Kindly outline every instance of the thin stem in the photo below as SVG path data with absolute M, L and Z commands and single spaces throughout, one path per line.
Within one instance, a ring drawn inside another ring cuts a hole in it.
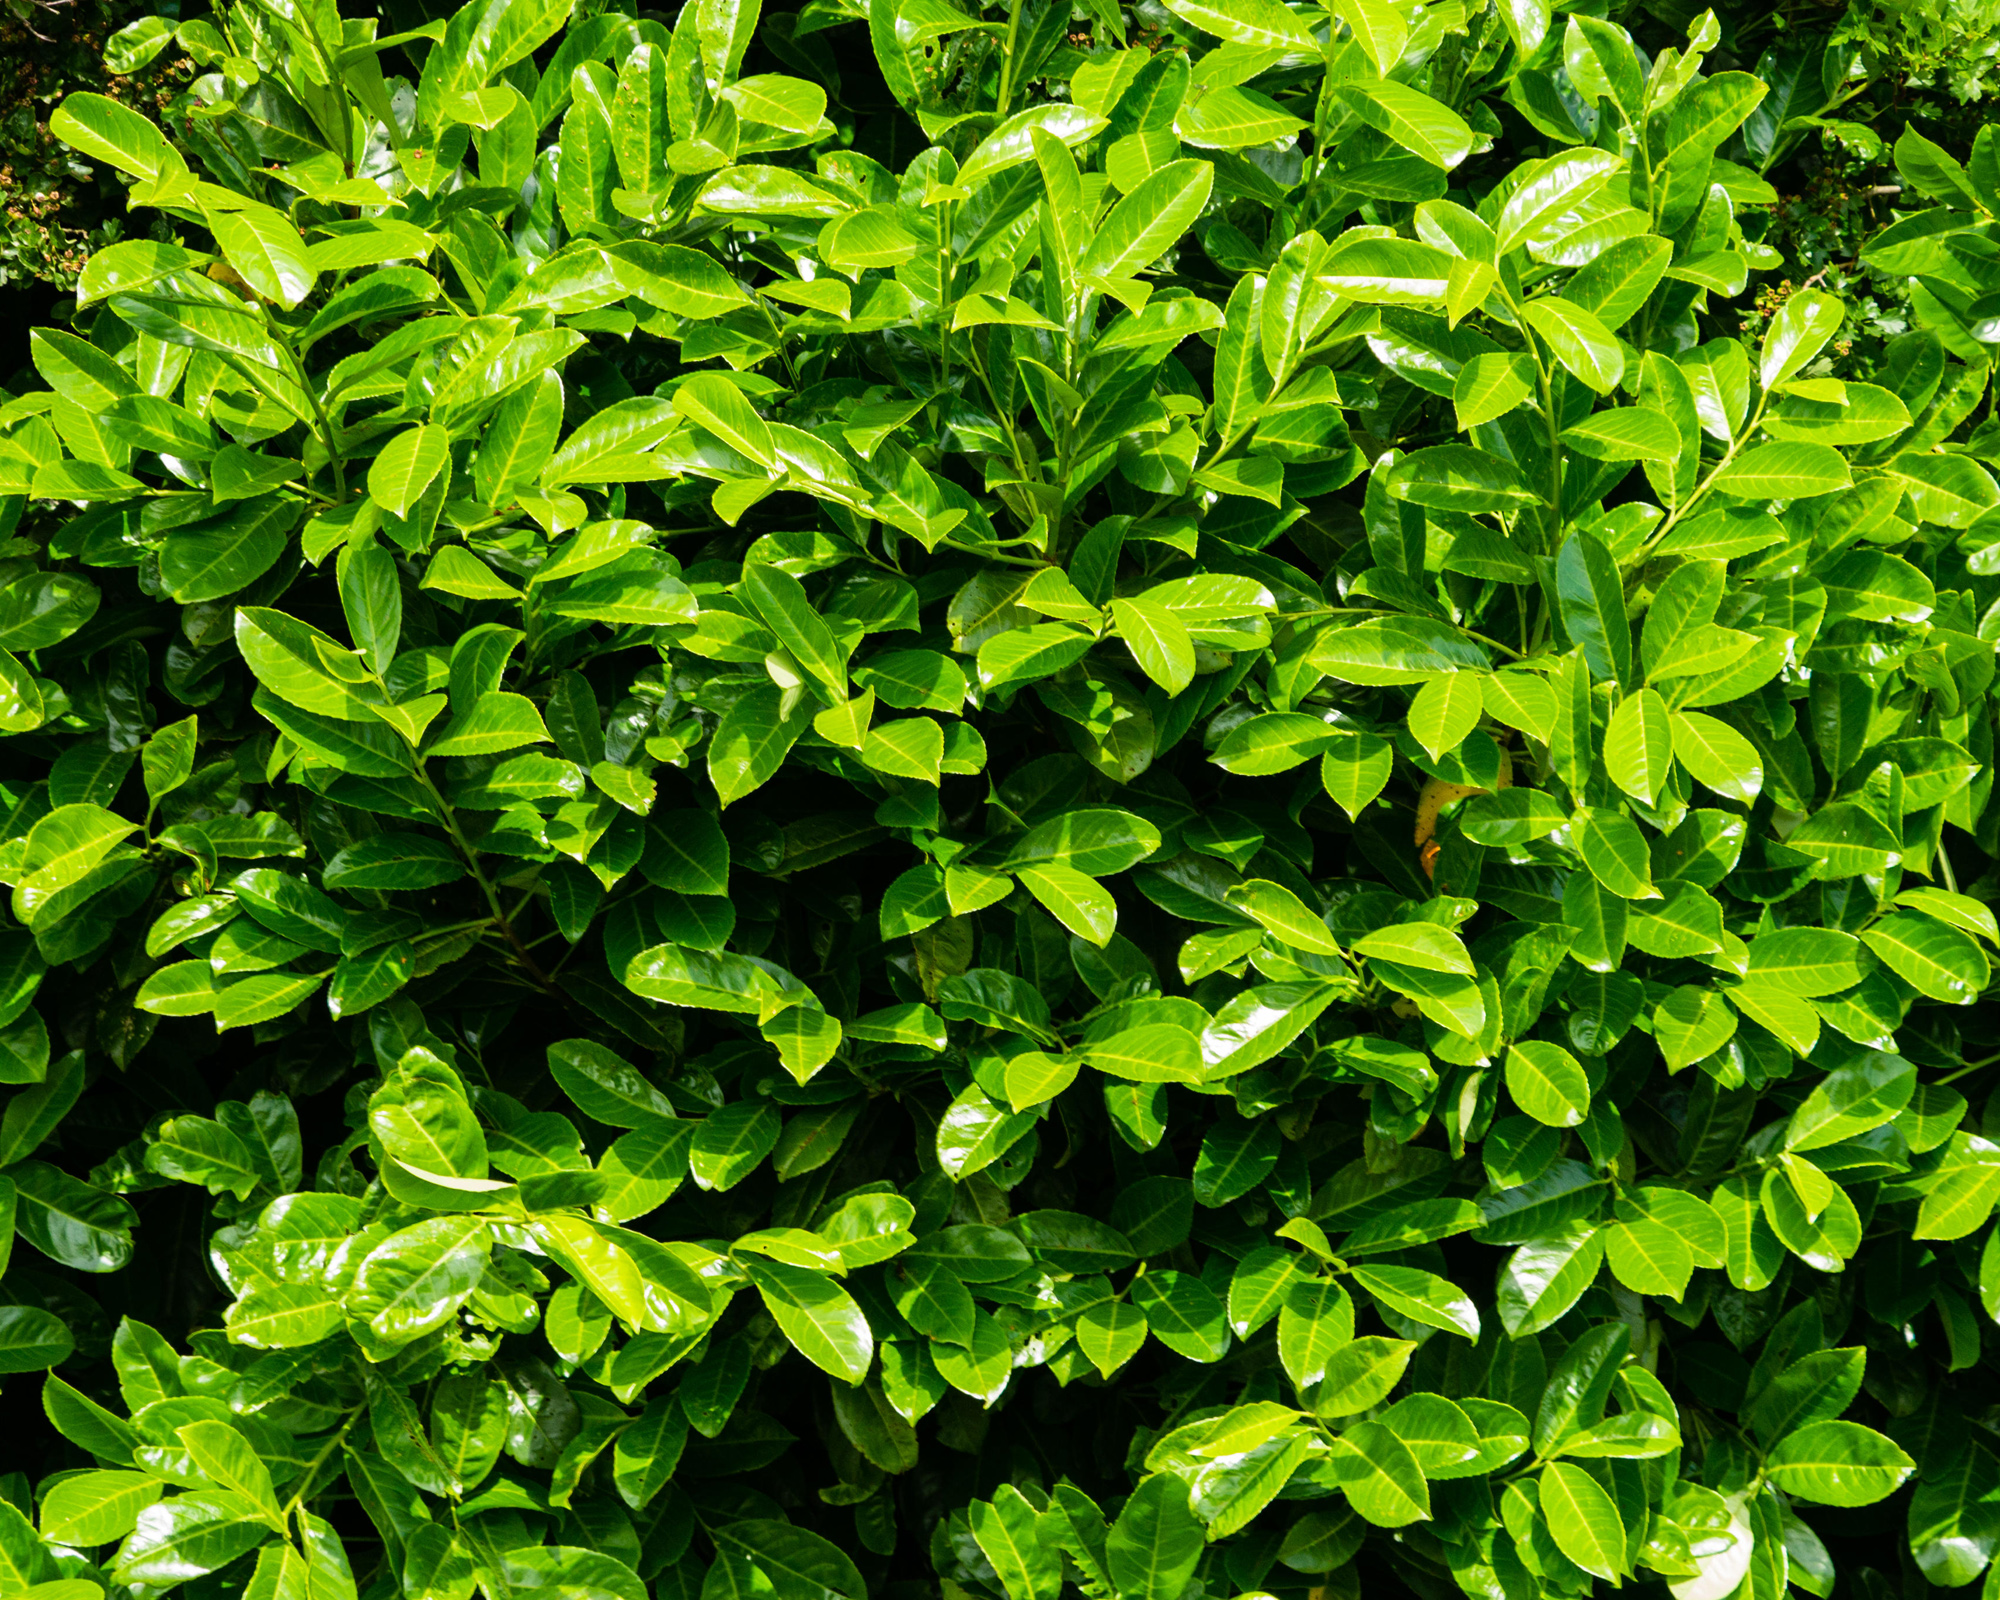
M 299 1489 L 286 1504 L 281 1513 L 281 1519 L 288 1520 L 300 1507 L 306 1495 L 312 1490 L 317 1472 L 341 1445 L 366 1408 L 356 1407 L 340 1430 L 322 1448 L 301 1477 Z
M 1551 532 L 1546 547 L 1551 552 L 1560 544 L 1564 525 L 1563 502 L 1562 455 L 1560 443 L 1560 420 L 1555 407 L 1553 381 L 1548 362 L 1542 354 L 1541 343 L 1529 332 L 1523 318 L 1522 327 L 1536 362 L 1538 382 L 1550 458 L 1549 515 L 1547 525 Z
M 1002 407 L 994 390 L 979 352 L 979 342 L 976 329 L 969 329 L 966 351 L 969 365 L 981 383 L 996 418 L 1007 433 L 1017 473 L 1025 481 L 1039 481 L 1039 471 L 1030 473 L 1029 458 L 1023 451 L 1020 436 L 1006 408 Z
M 984 559 L 1039 570 L 1049 564 L 1043 560 L 1009 555 L 988 547 L 965 544 L 947 537 L 940 542 L 942 547 L 980 556 Z
M 939 376 L 938 385 L 940 396 L 948 394 L 950 387 L 952 330 L 953 283 L 955 268 L 952 252 L 952 237 L 955 224 L 953 201 L 943 201 L 938 208 L 938 258 L 941 298 Z
M 312 407 L 333 474 L 337 500 L 345 500 L 346 492 L 343 459 L 338 447 L 336 431 L 318 393 L 308 381 L 302 362 L 287 344 L 281 346 L 289 357 L 298 383 Z
M 553 984 L 525 945 L 501 904 L 496 888 L 481 867 L 477 853 L 458 826 L 453 809 L 444 799 L 420 761 L 415 768 L 415 775 L 435 803 L 441 822 L 465 860 L 491 910 L 493 919 L 515 953 L 516 958 L 536 981 L 546 989 L 553 990 Z
M 1701 481 L 1687 499 L 1673 510 L 1642 549 L 1641 555 L 1649 555 L 1664 537 L 1706 496 L 1722 473 L 1726 471 L 1756 432 L 1770 397 L 1768 390 L 1760 396 L 1756 407 L 1732 440 L 1716 465 Z
M 786 372 L 790 387 L 796 392 L 799 387 L 798 373 L 786 346 L 786 336 L 783 328 L 777 319 L 766 297 L 759 295 L 757 300 L 774 334 L 776 341 L 776 352 Z
M 1935 1084 L 1946 1085 L 1972 1073 L 2000 1063 L 2000 1055 L 1995 1055 L 1970 1063 L 1951 1073 L 1931 1081 Z
M 1008 24 L 1003 45 L 1003 62 L 996 100 L 996 118 L 1003 121 L 1007 115 L 1012 97 L 1014 67 L 1024 0 L 1011 0 Z

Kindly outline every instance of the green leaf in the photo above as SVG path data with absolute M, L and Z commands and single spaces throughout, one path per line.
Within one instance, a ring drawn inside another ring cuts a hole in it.
M 1660 894 L 1652 883 L 1650 854 L 1643 834 L 1632 820 L 1614 811 L 1593 809 L 1576 814 L 1575 845 L 1588 871 L 1606 890 L 1627 900 L 1651 900 Z
M 1267 713 L 1253 717 L 1229 730 L 1210 759 L 1224 770 L 1240 776 L 1264 776 L 1291 770 L 1321 751 L 1336 747 L 1346 735 L 1318 718 L 1299 713 Z
M 1365 303 L 1401 305 L 1424 305 L 1444 302 L 1448 291 L 1454 258 L 1432 245 L 1400 238 L 1363 236 L 1335 240 L 1321 265 L 1319 278 L 1331 291 Z
M 1255 920 L 1277 939 L 1293 948 L 1319 955 L 1339 957 L 1340 945 L 1328 930 L 1324 921 L 1285 887 L 1273 881 L 1258 879 L 1237 885 L 1228 892 L 1228 904 Z
M 676 1114 L 670 1101 L 644 1075 L 611 1050 L 590 1040 L 576 1039 L 549 1045 L 547 1053 L 549 1071 L 559 1085 L 583 1113 L 609 1126 L 632 1129 L 650 1128 L 660 1119 L 673 1119 Z
M 1258 147 L 1295 135 L 1305 124 L 1267 96 L 1254 90 L 1225 85 L 1212 87 L 1184 106 L 1173 127 L 1185 143 L 1204 149 L 1235 151 Z
M 1591 1093 L 1588 1077 L 1572 1055 L 1555 1045 L 1539 1041 L 1524 1041 L 1509 1047 L 1504 1073 L 1509 1094 L 1522 1111 L 1544 1125 L 1561 1128 L 1578 1126 L 1589 1112 Z
M 1567 1462 L 1552 1462 L 1543 1468 L 1538 1481 L 1541 1509 L 1558 1549 L 1584 1571 L 1613 1582 L 1630 1567 L 1625 1552 L 1625 1529 L 1614 1501 L 1585 1470 Z
M 873 1360 L 874 1342 L 867 1320 L 851 1297 L 828 1277 L 808 1269 L 749 1258 L 739 1264 L 759 1292 L 767 1310 L 789 1343 L 813 1364 L 852 1385 L 865 1379 Z
M 864 765 L 892 776 L 935 785 L 941 776 L 945 745 L 944 731 L 940 724 L 928 717 L 910 717 L 879 724 L 866 735 L 860 753 Z
M 975 1542 L 995 1571 L 1009 1600 L 1053 1600 L 1062 1587 L 1062 1572 L 1059 1554 L 1044 1544 L 1037 1528 L 1037 1513 L 1019 1489 L 1003 1484 L 996 1489 L 990 1502 L 974 1501 L 969 1509 L 970 1523 Z
M 1783 1437 L 1765 1457 L 1765 1469 L 1774 1483 L 1786 1493 L 1816 1504 L 1852 1507 L 1872 1504 L 1894 1492 L 1916 1469 L 1916 1463 L 1889 1438 L 1857 1423 L 1830 1420 L 1810 1423 Z
M 1828 592 L 1828 618 L 1854 617 L 1868 620 L 1921 622 L 1930 616 L 1937 599 L 1933 586 L 1918 570 L 1898 557 L 1879 551 L 1857 550 L 1848 552 L 1822 571 L 1820 577 Z M 1801 449 L 1822 447 L 1794 446 Z
M 807 719 L 802 709 L 794 708 L 789 716 L 781 715 L 783 696 L 777 688 L 757 688 L 741 696 L 723 716 L 710 741 L 707 767 L 720 804 L 726 806 L 757 789 L 774 776 L 803 730 Z
M 1475 144 L 1471 128 L 1457 113 L 1418 90 L 1399 82 L 1360 80 L 1340 85 L 1341 97 L 1363 122 L 1387 135 L 1397 145 L 1431 165 L 1446 170 L 1459 166 Z
M 1052 864 L 1017 868 L 1020 881 L 1041 904 L 1074 935 L 1100 947 L 1108 943 L 1116 929 L 1117 907 L 1111 895 L 1095 880 L 1070 867 Z
M 1187 1360 L 1203 1363 L 1218 1361 L 1228 1352 L 1231 1337 L 1223 1302 L 1196 1276 L 1170 1271 L 1149 1273 L 1133 1282 L 1133 1302 L 1145 1315 L 1147 1325 L 1155 1340 Z
M 770 1580 L 781 1600 L 866 1600 L 868 1590 L 853 1562 L 833 1543 L 810 1531 L 779 1520 L 741 1519 L 717 1528 L 716 1542 L 755 1561 L 757 1568 Z
M 1345 1343 L 1328 1358 L 1325 1377 L 1313 1398 L 1314 1408 L 1322 1417 L 1332 1418 L 1356 1414 L 1376 1407 L 1400 1380 L 1416 1347 L 1412 1341 L 1369 1336 Z M 1383 1302 L 1399 1312 L 1406 1297 L 1392 1291 Z M 1390 1269 L 1369 1269 L 1377 1280 Z M 1426 1320 L 1437 1320 L 1435 1310 Z
M 1085 1059 L 1095 1069 L 1127 1081 L 1148 1083 L 1169 1082 L 1200 1082 L 1202 1074 L 1200 1046 L 1195 1036 L 1175 1026 L 1156 1024 L 1127 1029 L 1085 1046 Z
M 1527 300 L 1522 309 L 1523 319 L 1548 346 L 1564 367 L 1578 380 L 1601 395 L 1608 395 L 1617 385 L 1624 372 L 1624 357 L 1615 337 L 1594 314 L 1557 296 Z
M 1354 821 L 1382 793 L 1393 771 L 1393 748 L 1387 740 L 1368 734 L 1342 733 L 1321 758 L 1320 780 L 1328 795 Z
M 1951 1004 L 1968 1005 L 1978 998 L 1989 977 L 1988 961 L 1975 939 L 1961 930 L 1920 912 L 1902 911 L 1863 931 L 1861 939 L 1900 978 L 1929 998 Z
M 1747 499 L 1776 499 L 1791 500 L 1835 493 L 1851 487 L 1852 479 L 1846 460 L 1828 446 L 1821 444 L 1778 442 L 1754 446 L 1742 453 L 1713 479 L 1715 490 Z
M 1106 1566 L 1118 1593 L 1139 1600 L 1178 1600 L 1204 1550 L 1204 1530 L 1191 1509 L 1188 1486 L 1173 1474 L 1155 1473 L 1140 1482 L 1111 1528 L 1105 1547 Z
M 1571 208 L 1603 187 L 1623 164 L 1606 150 L 1563 150 L 1527 168 L 1502 209 L 1496 226 L 1498 254 L 1505 255 L 1552 223 L 1558 224 Z M 1548 15 L 1544 10 L 1538 19 L 1540 32 L 1546 30 Z
M 1338 1283 L 1323 1279 L 1302 1279 L 1293 1283 L 1279 1311 L 1278 1344 L 1280 1359 L 1287 1374 L 1300 1389 L 1324 1382 L 1334 1356 L 1352 1341 L 1355 1321 L 1351 1300 Z
M 1641 407 L 1622 407 L 1594 414 L 1563 432 L 1563 445 L 1588 458 L 1618 462 L 1629 461 L 1674 462 L 1682 452 L 1682 440 L 1670 420 L 1660 412 Z
M 1759 383 L 1767 390 L 1777 387 L 1805 367 L 1837 332 L 1844 317 L 1844 307 L 1835 296 L 1821 291 L 1809 290 L 1788 297 L 1766 330 L 1759 359 Z
M 1466 431 L 1510 413 L 1531 395 L 1536 380 L 1532 361 L 1525 356 L 1483 351 L 1464 363 L 1453 382 L 1452 399 L 1460 431 Z
M 1694 779 L 1728 798 L 1748 805 L 1763 789 L 1764 767 L 1755 747 L 1740 732 L 1718 719 L 1691 712 L 1674 712 L 1668 717 L 1673 753 Z
M 252 1520 L 253 1505 L 234 1493 L 209 1491 L 180 1494 L 151 1511 L 120 1547 L 114 1572 L 121 1583 L 178 1582 L 218 1570 L 257 1546 L 269 1530 Z
M 1407 718 L 1410 731 L 1434 760 L 1457 748 L 1477 724 L 1484 707 L 1481 679 L 1475 674 L 1453 673 L 1433 679 L 1422 686 L 1413 701 Z
M 1121 1232 L 1094 1218 L 1076 1213 L 1054 1210 L 1028 1212 L 1016 1219 L 1016 1228 L 1032 1252 L 1057 1270 L 1074 1273 L 1115 1270 L 1130 1263 L 1135 1254 L 1128 1239 Z
M 70 94 L 48 119 L 50 132 L 85 155 L 106 162 L 138 178 L 151 179 L 166 171 L 185 168 L 155 124 L 138 112 L 101 94 Z
M 1114 599 L 1111 610 L 1118 633 L 1126 642 L 1142 672 L 1169 694 L 1179 694 L 1192 682 L 1196 669 L 1195 647 L 1185 624 L 1172 610 L 1142 599 Z
M 315 1344 L 336 1333 L 342 1322 L 341 1301 L 324 1289 L 303 1285 L 273 1284 L 255 1286 L 230 1308 L 226 1325 L 231 1340 L 258 1349 L 286 1349 Z
M 42 1370 L 66 1362 L 76 1345 L 72 1331 L 60 1317 L 38 1307 L 19 1305 L 0 1306 L 0 1373 L 22 1373 Z
M 1405 18 L 1383 0 L 1338 0 L 1334 11 L 1348 27 L 1350 34 L 1362 47 L 1380 75 L 1386 77 L 1402 60 L 1409 37 L 1409 27 Z
M 1478 1340 L 1480 1325 L 1479 1315 L 1468 1295 L 1444 1278 L 1409 1267 L 1384 1265 L 1351 1267 L 1349 1276 L 1384 1308 L 1410 1321 L 1454 1332 L 1470 1340 Z
M 1823 1076 L 1786 1125 L 1785 1150 L 1820 1150 L 1881 1126 L 1905 1107 L 1916 1090 L 1916 1068 L 1904 1059 L 1876 1050 L 1864 1050 L 1857 1059 Z
M 1560 550 L 1556 564 L 1556 585 L 1563 623 L 1573 641 L 1581 647 L 1593 677 L 1622 683 L 1630 681 L 1633 669 L 1632 635 L 1617 565 L 1602 543 L 1590 534 L 1580 531 L 1571 534 Z
M 690 1170 L 700 1188 L 722 1191 L 732 1189 L 758 1167 L 777 1145 L 781 1120 L 772 1104 L 757 1100 L 737 1100 L 712 1112 L 695 1130 L 689 1152 Z
M 1604 1245 L 1599 1231 L 1588 1225 L 1572 1225 L 1537 1238 L 1517 1248 L 1502 1267 L 1496 1305 L 1505 1331 L 1517 1339 L 1551 1326 L 1573 1307 L 1595 1278 L 1603 1259 Z
M 310 262 L 303 239 L 283 214 L 269 207 L 252 205 L 209 213 L 208 224 L 230 264 L 255 291 L 290 311 L 312 291 L 317 275 Z
M 1735 1018 L 1716 991 L 1685 984 L 1667 995 L 1654 1014 L 1654 1036 L 1671 1070 L 1676 1071 L 1689 1064 L 1705 1059 L 1726 1044 L 1736 1031 Z
M 128 1265 L 134 1253 L 136 1216 L 126 1201 L 81 1182 L 42 1161 L 18 1163 L 11 1175 L 15 1187 L 14 1226 L 22 1238 L 53 1260 L 80 1271 L 98 1273 L 117 1271 Z
M 476 1216 L 456 1215 L 433 1218 L 396 1231 L 373 1248 L 360 1262 L 345 1304 L 350 1320 L 365 1345 L 385 1352 L 398 1349 L 449 1320 L 483 1277 L 492 1241 L 486 1222 Z
M 369 467 L 367 482 L 371 501 L 395 517 L 407 517 L 412 507 L 449 464 L 451 440 L 444 428 L 427 424 L 403 430 L 383 447 Z
M 53 1542 L 81 1547 L 101 1545 L 123 1539 L 133 1528 L 141 1512 L 159 1500 L 166 1485 L 146 1473 L 123 1471 L 87 1471 L 62 1479 L 43 1500 L 40 1515 L 42 1534 Z
M 658 1398 L 649 1402 L 638 1422 L 619 1435 L 614 1450 L 612 1471 L 614 1487 L 620 1499 L 634 1511 L 643 1511 L 670 1483 L 687 1441 L 689 1419 L 676 1398 Z
M 1476 975 L 1475 965 L 1461 938 L 1451 930 L 1429 922 L 1409 922 L 1381 928 L 1357 941 L 1353 947 L 1356 954 L 1423 970 L 1472 977 Z
M 1152 856 L 1161 846 L 1163 836 L 1157 826 L 1133 812 L 1107 808 L 1078 808 L 1039 824 L 1015 841 L 1001 868 L 1005 871 L 1018 871 L 1021 866 L 1044 863 L 1066 865 L 1091 877 L 1107 877 L 1120 873 Z
M 242 1434 L 230 1424 L 217 1421 L 199 1421 L 177 1428 L 176 1434 L 200 1475 L 215 1484 L 242 1496 L 263 1512 L 267 1520 L 280 1522 L 279 1507 L 269 1470 Z
M 1346 1428 L 1340 1436 L 1341 1451 L 1334 1459 L 1333 1472 L 1354 1511 L 1376 1527 L 1395 1528 L 1430 1519 L 1431 1497 L 1415 1454 L 1389 1427 L 1378 1421 L 1364 1421 Z
M 836 645 L 831 632 L 813 608 L 797 578 L 779 568 L 757 564 L 746 565 L 738 592 L 750 602 L 783 644 L 835 703 L 845 700 L 848 692 L 845 654 Z M 732 396 L 738 392 L 724 386 Z
M 614 245 L 607 253 L 611 268 L 624 291 L 651 306 L 665 309 L 684 320 L 710 320 L 750 303 L 746 293 L 711 256 L 685 246 L 633 240 Z
M 444 841 L 412 833 L 384 833 L 347 847 L 334 856 L 323 869 L 322 880 L 326 887 L 354 890 L 421 890 L 456 881 L 466 874 L 456 850 Z
M 1083 658 L 1094 642 L 1092 636 L 1062 623 L 1011 629 L 995 636 L 980 646 L 977 658 L 977 673 L 982 687 L 990 689 L 1051 676 Z
M 1616 330 L 1640 310 L 1664 276 L 1673 252 L 1668 240 L 1648 235 L 1620 240 L 1595 256 L 1573 275 L 1564 288 L 1564 298 L 1596 316 L 1609 329 Z
M 1296 16 L 1275 0 L 1231 0 L 1218 4 L 1211 0 L 1174 0 L 1169 8 L 1173 13 L 1207 33 L 1231 43 L 1267 49 L 1315 53 L 1318 48 L 1309 31 Z
M 1036 133 L 1074 148 L 1084 143 L 1108 126 L 1105 120 L 1074 104 L 1052 104 L 1033 107 L 1013 114 L 980 141 L 960 166 L 955 183 L 960 187 L 973 191 L 994 176 L 1034 159 Z
M 1205 206 L 1213 183 L 1214 168 L 1208 162 L 1189 160 L 1170 163 L 1145 179 L 1137 188 L 1119 200 L 1098 226 L 1077 265 L 1080 275 L 1101 283 L 1126 280 L 1162 255 L 1186 230 Z
M 1540 499 L 1512 463 L 1471 446 L 1448 444 L 1421 449 L 1403 458 L 1392 468 L 1386 485 L 1391 498 L 1434 509 L 1467 512 L 1513 511 Z
M 1624 699 L 1613 714 L 1605 736 L 1603 754 L 1607 772 L 1620 789 L 1647 807 L 1653 806 L 1667 779 L 1673 756 L 1673 730 L 1666 702 L 1652 689 L 1639 689 Z

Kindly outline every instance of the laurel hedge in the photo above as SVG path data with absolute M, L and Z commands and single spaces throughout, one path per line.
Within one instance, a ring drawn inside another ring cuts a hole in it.
M 30 334 L 36 385 L 0 400 L 0 1083 L 0 1359 L 14 1428 L 0 1460 L 0 1591 L 48 1600 L 843 1600 L 1586 1595 L 1624 1586 L 1686 1600 L 2000 1592 L 2000 1263 L 1993 677 L 2000 630 L 2000 438 L 1989 381 L 2000 319 L 2000 130 L 1956 154 L 1905 130 L 1894 214 L 1862 259 L 1908 294 L 1909 326 L 1863 347 L 1840 299 L 1810 284 L 1772 295 L 1774 175 L 1856 95 L 1859 46 L 1731 65 L 1714 16 L 1624 25 L 1546 0 L 1017 0 L 985 13 L 944 0 L 690 0 L 672 22 L 551 0 L 483 0 L 406 31 L 319 0 L 240 0 L 197 20 L 146 17 L 112 41 L 123 70 L 187 61 L 161 117 L 76 93 L 50 130 L 124 190 L 135 220 L 83 268 L 72 312 Z

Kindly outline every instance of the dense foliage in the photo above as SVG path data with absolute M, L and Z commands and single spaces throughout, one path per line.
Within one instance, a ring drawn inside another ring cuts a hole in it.
M 0 8 L 0 310 L 12 315 L 25 285 L 37 280 L 69 288 L 94 249 L 122 236 L 130 222 L 142 236 L 159 220 L 163 237 L 171 237 L 164 220 L 142 213 L 127 217 L 122 186 L 114 170 L 81 159 L 49 130 L 49 118 L 66 94 L 89 89 L 149 111 L 162 110 L 193 69 L 185 54 L 161 52 L 172 24 L 151 18 L 153 7 L 138 0 L 7 0 Z M 0 369 L 0 379 L 17 359 L 11 353 Z
M 1774 44 L 1753 73 L 1716 66 L 1711 15 L 1667 40 L 1543 2 L 1175 0 L 1169 5 L 824 0 L 761 19 L 754 0 L 694 0 L 672 21 L 490 0 L 421 26 L 256 1 L 119 36 L 123 60 L 193 65 L 157 122 L 107 96 L 72 95 L 51 132 L 128 190 L 133 222 L 83 269 L 72 321 L 32 332 L 37 387 L 0 403 L 0 877 L 13 891 L 0 946 L 0 1360 L 16 1430 L 0 1476 L 0 1592 L 148 1597 L 1058 1597 L 1584 1594 L 1630 1582 L 1686 1600 L 1913 1593 L 1980 1582 L 2000 1544 L 1991 1327 L 2000 1319 L 2000 1153 L 1988 991 L 2000 825 L 1992 800 L 2000 526 L 1989 352 L 2000 337 L 2000 131 L 1954 155 L 1910 128 L 1863 264 L 1899 298 L 1866 327 L 1822 287 L 1773 285 L 1773 168 L 1809 138 L 1863 147 L 1864 46 Z

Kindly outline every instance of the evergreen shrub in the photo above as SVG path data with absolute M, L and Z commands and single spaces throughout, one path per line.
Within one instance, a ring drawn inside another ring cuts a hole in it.
M 82 270 L 73 317 L 31 333 L 36 387 L 0 402 L 0 1075 L 1 1363 L 0 1592 L 53 1600 L 649 1600 L 1306 1596 L 1908 1596 L 1979 1583 L 1999 1545 L 2000 1122 L 1992 1002 L 2000 492 L 1989 376 L 2000 306 L 2000 132 L 1954 155 L 1911 129 L 1894 146 L 1902 193 L 1866 262 L 1908 285 L 1914 324 L 1857 371 L 1840 298 L 1806 285 L 1752 315 L 1777 162 L 1854 98 L 1855 52 L 1826 48 L 1778 87 L 1719 60 L 1712 14 L 1669 39 L 1540 1 L 1020 1 L 984 14 L 943 0 L 691 0 L 674 20 L 493 0 L 405 29 L 316 0 L 245 0 L 116 46 L 193 69 L 160 117 L 80 92 L 51 131 L 125 187 L 135 222 Z

